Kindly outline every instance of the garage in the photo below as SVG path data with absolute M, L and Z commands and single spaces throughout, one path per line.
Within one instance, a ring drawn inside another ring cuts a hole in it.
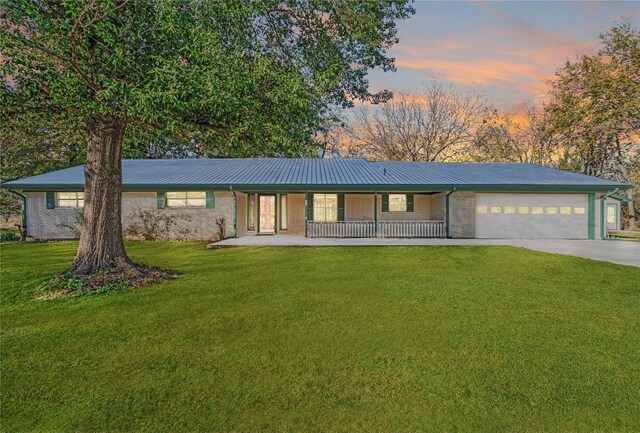
M 588 239 L 588 194 L 582 194 L 485 193 L 476 193 L 475 206 L 475 237 L 480 238 L 523 238 Z

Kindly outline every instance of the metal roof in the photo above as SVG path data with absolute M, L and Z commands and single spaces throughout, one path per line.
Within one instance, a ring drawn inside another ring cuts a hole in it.
M 197 188 L 247 190 L 346 190 L 398 190 L 417 191 L 422 190 L 441 191 L 450 190 L 455 187 L 459 190 L 539 190 L 608 191 L 616 188 L 627 189 L 630 185 L 560 170 L 529 164 L 495 163 L 434 163 L 412 162 L 373 162 L 362 159 L 312 159 L 251 158 L 247 159 L 200 159 L 122 160 L 123 188 L 128 191 Z M 82 189 L 84 182 L 83 165 L 4 183 L 2 187 L 25 190 L 65 190 Z

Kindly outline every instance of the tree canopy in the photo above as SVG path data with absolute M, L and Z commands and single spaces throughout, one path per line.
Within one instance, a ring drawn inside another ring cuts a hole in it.
M 266 154 L 293 155 L 308 152 L 314 133 L 330 105 L 348 106 L 355 100 L 380 101 L 390 97 L 387 92 L 369 93 L 366 75 L 370 68 L 394 69 L 393 59 L 386 55 L 388 48 L 397 42 L 395 21 L 411 16 L 413 9 L 406 1 L 299 1 L 85 0 L 72 2 L 13 0 L 3 6 L 0 42 L 4 83 L 2 115 L 70 111 L 81 117 L 98 113 L 152 126 L 161 135 L 196 138 L 218 155 L 255 156 Z

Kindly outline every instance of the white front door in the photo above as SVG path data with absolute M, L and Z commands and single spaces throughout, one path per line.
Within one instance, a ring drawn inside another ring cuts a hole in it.
M 260 195 L 259 200 L 259 233 L 274 233 L 276 226 L 276 195 Z

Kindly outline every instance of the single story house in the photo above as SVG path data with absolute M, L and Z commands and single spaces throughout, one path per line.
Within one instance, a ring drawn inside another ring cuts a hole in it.
M 309 237 L 408 237 L 593 239 L 607 236 L 607 230 L 620 228 L 620 204 L 627 198 L 617 193 L 631 185 L 530 164 L 483 163 L 374 162 L 361 159 L 309 159 L 254 158 L 236 159 L 123 160 L 123 227 L 165 224 L 166 237 L 176 239 L 212 240 L 224 230 L 224 237 L 259 235 L 303 235 Z M 83 204 L 83 165 L 5 183 L 1 185 L 24 197 L 24 214 L 28 236 L 35 239 L 61 239 L 77 237 Z

